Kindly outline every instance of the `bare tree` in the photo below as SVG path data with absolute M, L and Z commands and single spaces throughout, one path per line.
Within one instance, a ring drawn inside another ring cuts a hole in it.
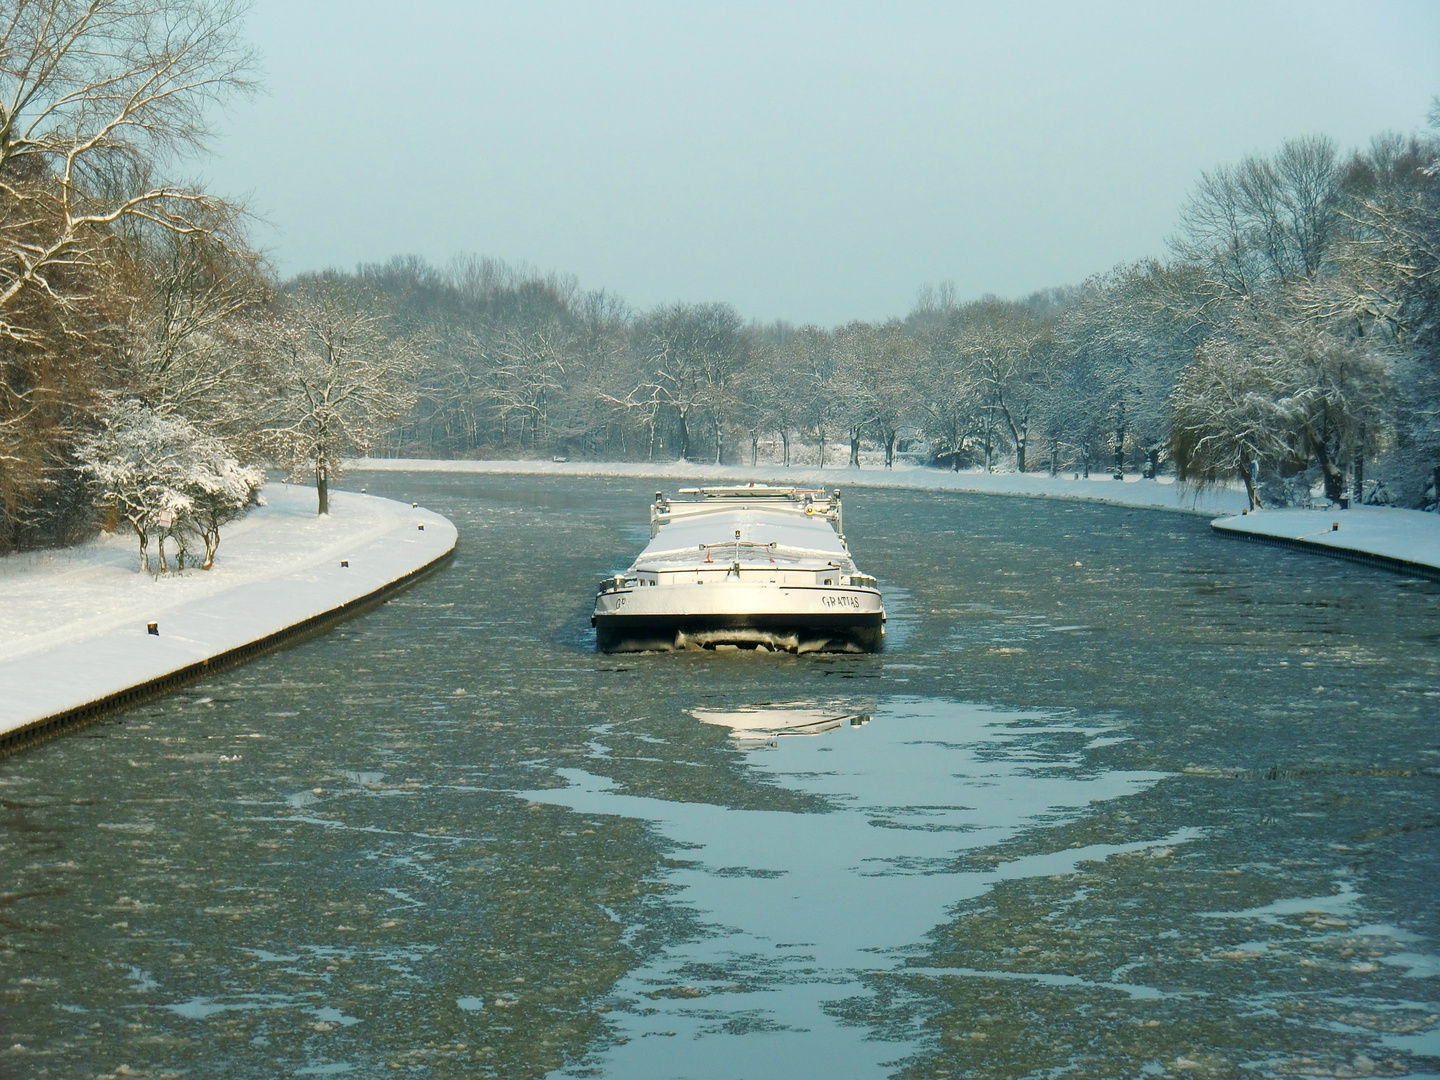
M 840 363 L 836 353 L 833 335 L 819 327 L 807 326 L 800 329 L 785 345 L 793 377 L 789 385 L 796 397 L 798 420 L 814 437 L 817 447 L 817 464 L 822 470 L 825 466 L 826 449 L 843 412 L 838 379 Z
M 99 391 L 115 386 L 133 301 L 117 250 L 125 223 L 141 222 L 183 234 L 213 230 L 218 201 L 204 192 L 160 178 L 181 156 L 203 147 L 219 105 L 252 88 L 252 58 L 240 35 L 244 4 L 234 0 L 13 0 L 0 8 L 0 548 L 11 542 L 28 515 L 57 508 L 71 472 L 69 449 L 93 422 L 92 411 L 104 401 Z
M 16 315 L 26 309 L 18 302 L 28 292 L 38 292 L 60 309 L 83 307 L 93 295 L 83 270 L 103 266 L 112 226 L 134 217 L 180 232 L 210 232 L 208 214 L 217 200 L 194 189 L 156 180 L 156 167 L 205 144 L 215 107 L 252 87 L 253 56 L 240 37 L 245 5 L 237 0 L 16 0 L 0 25 L 0 191 L 11 204 L 0 230 L 0 336 L 28 342 L 39 329 Z
M 1194 194 L 1181 211 L 1181 230 L 1170 244 L 1178 256 L 1207 269 L 1208 302 L 1218 323 L 1228 316 L 1228 303 L 1319 273 L 1340 227 L 1339 187 L 1341 176 L 1336 148 L 1328 138 L 1313 136 L 1288 141 L 1271 157 L 1251 155 L 1235 166 L 1223 166 L 1203 174 Z
M 926 332 L 924 359 L 915 390 L 924 430 L 931 440 L 932 450 L 938 460 L 947 461 L 954 470 L 960 470 L 970 440 L 982 425 L 985 409 L 984 385 L 977 376 L 974 365 L 956 351 L 952 336 L 942 330 Z
M 222 240 L 213 232 L 177 233 L 167 229 L 140 228 L 128 230 L 123 260 L 118 264 L 125 277 L 125 291 L 133 298 L 124 344 L 129 370 L 125 373 L 132 391 L 155 404 L 173 408 L 235 438 L 252 434 L 251 418 L 258 407 L 256 381 L 246 370 L 255 364 L 253 327 L 273 293 L 256 254 Z M 229 230 L 234 222 L 222 222 L 215 227 Z
M 642 415 L 651 433 L 652 455 L 657 421 L 662 410 L 668 410 L 675 416 L 681 460 L 690 458 L 696 417 L 708 413 L 718 461 L 726 412 L 735 405 L 733 382 L 748 359 L 748 345 L 743 336 L 743 324 L 733 308 L 725 304 L 675 305 L 656 310 L 637 327 L 638 347 L 643 356 L 642 380 L 621 400 L 625 407 Z
M 1042 353 L 1046 335 L 1043 326 L 1020 306 L 996 301 L 983 301 L 968 308 L 958 333 L 957 351 L 971 360 L 978 381 L 984 385 L 987 399 L 986 408 L 1004 426 L 1014 445 L 1017 472 L 1025 472 L 1031 421 L 1037 404 L 1041 397 L 1047 372 Z
M 1125 266 L 1087 280 L 1077 291 L 1072 305 L 1057 319 L 1055 331 L 1056 382 L 1043 411 L 1052 430 L 1052 472 L 1058 463 L 1055 442 L 1068 436 L 1073 442 L 1110 439 L 1115 456 L 1114 474 L 1123 475 L 1127 451 L 1133 447 L 1145 454 L 1147 475 L 1155 476 L 1170 440 L 1169 394 L 1180 371 L 1193 359 L 1196 342 L 1188 323 L 1171 308 L 1172 282 L 1170 269 L 1150 260 Z
M 267 338 L 275 395 L 275 414 L 264 431 L 278 458 L 288 464 L 293 476 L 308 471 L 315 475 L 319 514 L 328 514 L 328 483 L 339 474 L 345 456 L 366 452 L 376 437 L 413 406 L 417 397 L 414 382 L 420 359 L 420 345 L 411 338 L 387 334 L 388 319 L 371 298 L 354 296 L 334 282 L 308 281 L 288 297 Z
M 836 350 L 841 359 L 841 375 L 850 404 L 848 419 L 851 441 L 851 465 L 859 468 L 859 447 L 861 435 L 866 429 L 873 431 L 885 453 L 884 466 L 892 469 L 896 442 L 901 428 L 910 417 L 915 405 L 914 386 L 920 369 L 921 349 L 897 322 L 876 326 L 864 323 L 852 323 L 835 332 Z

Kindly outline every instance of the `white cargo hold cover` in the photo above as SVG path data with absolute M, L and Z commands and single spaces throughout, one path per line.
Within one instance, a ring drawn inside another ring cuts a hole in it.
M 737 529 L 741 544 L 777 545 L 777 549 L 792 554 L 811 554 L 837 561 L 849 561 L 849 553 L 828 520 L 822 514 L 809 517 L 790 511 L 751 507 L 741 508 L 718 508 L 713 512 L 689 514 L 669 522 L 640 554 L 634 563 L 638 567 L 652 560 L 668 561 L 679 554 L 696 554 L 702 545 L 722 545 L 734 539 Z

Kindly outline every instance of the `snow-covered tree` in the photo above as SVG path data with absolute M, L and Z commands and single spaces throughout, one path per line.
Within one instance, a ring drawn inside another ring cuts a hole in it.
M 206 550 L 203 568 L 210 569 L 219 544 L 219 528 L 254 504 L 265 475 L 261 469 L 241 465 L 218 437 L 206 434 L 176 412 L 156 410 L 135 399 L 115 401 L 101 416 L 101 429 L 79 444 L 76 451 L 81 470 L 95 486 L 98 499 L 131 527 L 139 542 L 141 570 L 150 570 L 149 547 L 152 536 L 159 541 L 159 571 L 168 570 L 163 540 L 173 538 L 179 547 L 182 569 L 187 534 L 200 535 Z
M 1011 438 L 1018 472 L 1026 472 L 1031 424 L 1045 395 L 1052 369 L 1048 357 L 1048 334 L 1045 326 L 1021 305 L 988 299 L 960 309 L 955 328 L 957 352 L 969 360 L 976 381 L 982 386 L 986 410 Z
M 258 399 L 264 390 L 254 372 L 256 366 L 254 322 L 273 291 L 256 255 L 243 249 L 235 214 L 210 213 L 211 231 L 203 233 L 182 233 L 151 227 L 133 227 L 125 229 L 125 289 L 134 299 L 125 336 L 126 377 L 140 398 L 203 419 L 207 428 L 234 437 L 252 434 Z
M 943 329 L 924 331 L 922 341 L 926 351 L 915 389 L 923 429 L 931 441 L 932 451 L 937 459 L 947 462 L 956 471 L 961 469 L 970 440 L 983 426 L 986 410 L 985 388 L 969 358 L 960 354 L 953 336 Z
M 1432 133 L 1418 136 L 1382 135 L 1348 165 L 1345 213 L 1350 235 L 1336 250 L 1337 271 L 1298 298 L 1314 318 L 1331 323 L 1344 322 L 1354 334 L 1383 345 L 1393 354 L 1395 447 L 1383 469 L 1402 500 L 1412 505 L 1440 504 L 1440 101 L 1438 97 L 1431 110 Z
M 1115 473 L 1122 475 L 1128 451 L 1137 450 L 1145 455 L 1147 474 L 1155 475 L 1170 439 L 1169 396 L 1178 374 L 1193 358 L 1195 343 L 1167 305 L 1165 291 L 1173 271 L 1154 262 L 1140 262 L 1089 279 L 1077 291 L 1072 305 L 1057 319 L 1055 354 L 1058 370 L 1051 398 L 1043 409 L 1052 437 L 1052 464 L 1056 459 L 1055 440 L 1067 439 L 1074 444 L 1108 443 L 1113 452 Z
M 1200 487 L 1238 478 L 1244 482 L 1252 509 L 1259 507 L 1258 474 L 1291 457 L 1286 420 L 1276 403 L 1288 393 L 1288 381 L 1275 360 L 1246 347 L 1244 343 L 1217 338 L 1198 348 L 1195 361 L 1181 373 L 1171 397 L 1174 420 L 1173 450 L 1183 479 Z
M 867 431 L 873 434 L 885 452 L 884 464 L 887 469 L 893 467 L 895 447 L 900 431 L 916 411 L 914 388 L 920 371 L 923 353 L 921 346 L 897 323 L 878 325 L 856 321 L 838 329 L 833 336 L 838 365 L 836 388 L 850 439 L 850 465 L 858 469 L 861 440 Z
M 319 514 L 328 514 L 328 483 L 340 473 L 344 457 L 367 452 L 373 441 L 413 407 L 417 397 L 415 382 L 421 351 L 413 337 L 391 335 L 388 316 L 373 299 L 355 295 L 333 282 L 317 280 L 306 283 L 289 296 L 267 339 L 275 392 L 274 413 L 264 432 L 274 453 L 297 477 L 309 471 L 316 480 Z
M 1367 340 L 1307 321 L 1289 327 L 1268 346 L 1289 382 L 1289 392 L 1276 403 L 1290 429 L 1297 455 L 1319 469 L 1326 497 L 1335 502 L 1343 497 L 1347 472 L 1383 446 L 1391 426 L 1393 388 L 1386 351 L 1374 348 Z
M 183 533 L 193 534 L 201 540 L 205 552 L 201 568 L 207 570 L 212 568 L 219 544 L 222 526 L 242 516 L 261 501 L 260 490 L 265 482 L 265 470 L 255 465 L 246 466 L 230 454 L 225 443 L 216 437 L 202 437 L 194 443 L 191 467 L 185 489 L 191 504 L 181 515 L 178 523 Z

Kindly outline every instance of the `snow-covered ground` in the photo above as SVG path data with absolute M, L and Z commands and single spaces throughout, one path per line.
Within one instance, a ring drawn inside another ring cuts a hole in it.
M 318 517 L 314 489 L 273 483 L 263 490 L 268 504 L 224 529 L 215 568 L 154 577 L 138 572 L 138 548 L 132 536 L 122 532 L 69 549 L 0 558 L 0 734 L 141 684 L 270 635 L 370 594 L 443 556 L 456 544 L 456 528 L 442 516 L 393 501 L 347 492 L 332 492 L 330 515 Z M 159 636 L 147 633 L 148 622 L 158 622 Z
M 1304 544 L 1355 552 L 1440 569 L 1440 514 L 1385 507 L 1359 506 L 1344 510 L 1275 509 L 1219 519 L 1212 523 L 1217 530 L 1300 542 Z
M 1199 490 L 1166 478 L 1148 481 L 1133 475 L 1120 482 L 1098 472 L 1087 479 L 1070 474 L 1052 477 L 1047 473 L 953 472 L 900 462 L 891 471 L 869 465 L 861 469 L 833 467 L 820 470 L 810 466 L 717 466 L 685 462 L 633 463 L 526 461 L 469 461 L 414 459 L 363 459 L 347 463 L 354 470 L 633 477 L 690 482 L 751 481 L 815 487 L 881 487 L 1092 500 L 1118 505 L 1178 510 L 1212 516 L 1238 512 L 1248 504 L 1242 487 Z

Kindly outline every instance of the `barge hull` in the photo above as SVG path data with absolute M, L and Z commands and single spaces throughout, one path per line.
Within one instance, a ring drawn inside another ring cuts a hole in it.
M 883 615 L 877 612 L 861 614 L 808 614 L 799 619 L 793 614 L 768 614 L 764 613 L 688 615 L 594 615 L 598 649 L 605 652 L 668 651 L 725 644 L 797 652 L 835 651 L 876 652 L 883 643 Z

